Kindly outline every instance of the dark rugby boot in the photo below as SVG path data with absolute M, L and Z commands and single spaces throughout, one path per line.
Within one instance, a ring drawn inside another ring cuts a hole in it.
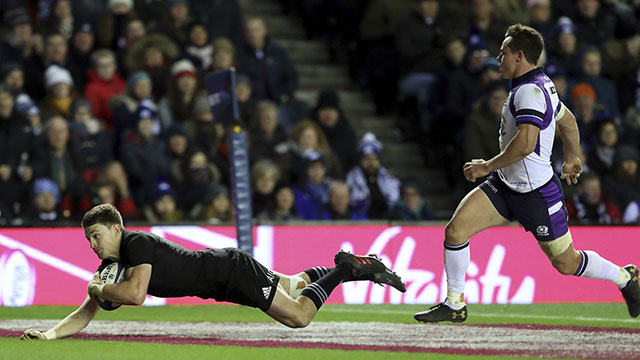
M 366 256 L 355 255 L 341 250 L 335 255 L 334 259 L 336 266 L 347 266 L 350 270 L 351 277 L 344 280 L 345 281 L 368 280 L 380 284 L 387 284 L 402 292 L 406 292 L 406 286 L 398 275 L 389 269 L 373 254 Z
M 636 318 L 640 313 L 640 295 L 639 276 L 639 272 L 638 268 L 634 265 L 628 265 L 623 268 L 630 274 L 631 278 L 625 287 L 621 289 L 622 294 L 626 302 L 630 316 Z
M 448 306 L 443 302 L 432 306 L 429 310 L 415 314 L 414 317 L 417 321 L 422 322 L 426 322 L 430 323 L 446 321 L 457 322 L 464 322 L 467 317 L 467 309 L 466 305 L 457 311 L 453 309 Z

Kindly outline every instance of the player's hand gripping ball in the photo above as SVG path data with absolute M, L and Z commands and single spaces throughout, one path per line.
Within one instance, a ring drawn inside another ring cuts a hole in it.
M 118 262 L 112 262 L 103 269 L 100 274 L 100 280 L 106 285 L 111 284 L 115 284 L 121 282 L 125 279 L 126 267 L 122 264 Z M 107 301 L 97 296 L 96 300 L 102 309 L 110 311 L 118 308 L 122 305 Z

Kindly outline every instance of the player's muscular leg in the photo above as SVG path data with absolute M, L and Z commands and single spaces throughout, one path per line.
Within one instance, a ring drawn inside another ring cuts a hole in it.
M 291 298 L 281 286 L 278 286 L 277 292 L 270 307 L 266 312 L 272 318 L 285 325 L 292 328 L 302 328 L 307 326 L 311 321 L 317 312 L 317 309 L 312 300 L 311 300 L 305 296 L 300 296 L 296 299 Z
M 575 274 L 580 264 L 582 257 L 579 252 L 574 249 L 571 238 L 570 232 L 567 232 L 566 234 L 548 243 L 539 243 L 540 246 L 551 261 L 553 266 L 562 274 L 567 275 L 571 275 Z M 559 247 L 554 247 L 557 243 Z
M 476 188 L 465 196 L 456 209 L 451 219 L 445 228 L 445 243 L 452 245 L 460 245 L 465 243 L 470 237 L 487 228 L 504 224 L 508 222 L 495 208 L 486 194 L 480 188 Z

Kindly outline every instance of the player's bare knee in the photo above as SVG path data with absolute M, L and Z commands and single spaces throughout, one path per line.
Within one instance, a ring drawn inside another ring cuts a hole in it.
M 467 240 L 465 236 L 463 231 L 457 226 L 455 222 L 449 222 L 445 228 L 445 243 L 452 245 L 460 245 L 466 242 Z

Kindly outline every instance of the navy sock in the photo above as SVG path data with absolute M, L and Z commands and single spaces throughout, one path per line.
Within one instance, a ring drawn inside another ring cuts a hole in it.
M 308 285 L 304 289 L 301 294 L 301 296 L 305 296 L 313 301 L 318 310 L 328 298 L 331 293 L 343 280 L 345 276 L 349 271 L 346 266 L 338 266 L 332 269 L 319 279 Z
M 309 277 L 312 283 L 318 280 L 330 272 L 333 268 L 330 268 L 321 266 L 318 266 L 311 268 L 304 271 Z

